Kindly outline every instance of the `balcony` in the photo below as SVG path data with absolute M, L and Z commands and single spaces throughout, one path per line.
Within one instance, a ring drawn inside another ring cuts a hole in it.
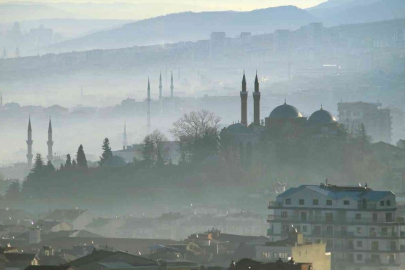
M 278 221 L 295 222 L 324 223 L 347 224 L 358 224 L 381 223 L 403 223 L 401 219 L 389 219 L 383 218 L 379 219 L 367 218 L 350 218 L 334 216 L 311 216 L 309 215 L 304 218 L 298 215 L 268 215 L 268 221 Z M 389 236 L 393 237 L 399 235 L 380 235 L 383 236 Z M 405 237 L 405 232 L 401 232 L 401 236 Z
M 365 262 L 367 264 L 380 265 L 381 263 L 381 259 L 379 258 L 369 258 L 371 259 L 366 259 Z

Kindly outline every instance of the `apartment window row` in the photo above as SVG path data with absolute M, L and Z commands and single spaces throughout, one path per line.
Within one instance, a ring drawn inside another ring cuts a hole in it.
M 284 259 L 288 259 L 289 256 L 288 253 L 282 252 L 278 253 L 276 252 L 270 253 L 272 252 L 262 252 L 262 258 L 265 259 L 277 259 L 279 258 Z
M 292 200 L 291 198 L 287 198 L 286 200 L 285 198 L 285 205 L 290 205 L 292 204 Z M 312 201 L 312 205 L 317 206 L 319 205 L 319 199 L 313 199 Z M 305 205 L 305 199 L 299 199 L 298 202 L 298 204 L 302 206 Z M 327 201 L 326 199 L 326 204 L 327 206 L 331 206 L 333 205 L 333 201 L 328 199 Z M 343 204 L 347 206 L 350 205 L 350 201 L 349 200 L 345 200 L 344 199 Z

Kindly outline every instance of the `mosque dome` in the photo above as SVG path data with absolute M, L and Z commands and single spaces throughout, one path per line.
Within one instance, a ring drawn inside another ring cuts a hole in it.
M 240 123 L 236 123 L 227 127 L 227 131 L 233 133 L 249 133 L 252 131 L 249 128 L 244 125 Z
M 272 118 L 279 119 L 298 118 L 302 117 L 302 115 L 298 110 L 298 109 L 293 106 L 292 106 L 285 103 L 284 104 L 277 107 L 271 112 L 269 117 Z
M 334 123 L 336 122 L 336 118 L 329 112 L 325 110 L 321 107 L 321 109 L 315 112 L 309 117 L 308 122 L 310 124 L 321 124 Z

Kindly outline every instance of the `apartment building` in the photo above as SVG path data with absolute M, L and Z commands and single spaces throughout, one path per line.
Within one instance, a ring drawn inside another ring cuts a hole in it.
M 368 187 L 354 186 L 339 186 L 328 184 L 304 185 L 295 188 L 291 188 L 278 196 L 274 202 L 270 202 L 269 209 L 273 212 L 268 217 L 269 226 L 268 235 L 271 241 L 278 241 L 286 238 L 292 226 L 304 235 L 306 240 L 316 243 L 322 242 L 326 243 L 326 251 L 332 253 L 332 269 L 363 270 L 370 269 L 383 270 L 399 270 L 405 261 L 405 220 L 395 214 L 397 209 L 395 195 L 389 191 L 375 191 Z

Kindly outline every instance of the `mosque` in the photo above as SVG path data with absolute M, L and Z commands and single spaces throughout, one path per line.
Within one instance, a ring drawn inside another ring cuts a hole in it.
M 338 133 L 339 124 L 334 116 L 328 111 L 322 108 L 316 111 L 308 118 L 303 116 L 301 112 L 295 107 L 286 102 L 272 110 L 268 117 L 261 119 L 260 114 L 260 93 L 258 76 L 256 75 L 254 83 L 253 102 L 253 122 L 248 123 L 247 114 L 247 102 L 248 94 L 245 73 L 242 80 L 242 89 L 240 93 L 241 101 L 241 122 L 233 124 L 221 130 L 221 136 L 227 135 L 232 141 L 232 143 L 237 144 L 241 152 L 245 150 L 247 155 L 251 154 L 253 145 L 266 133 L 278 134 L 284 137 L 291 138 L 298 138 L 302 136 L 310 136 L 316 138 L 330 136 L 334 136 Z

